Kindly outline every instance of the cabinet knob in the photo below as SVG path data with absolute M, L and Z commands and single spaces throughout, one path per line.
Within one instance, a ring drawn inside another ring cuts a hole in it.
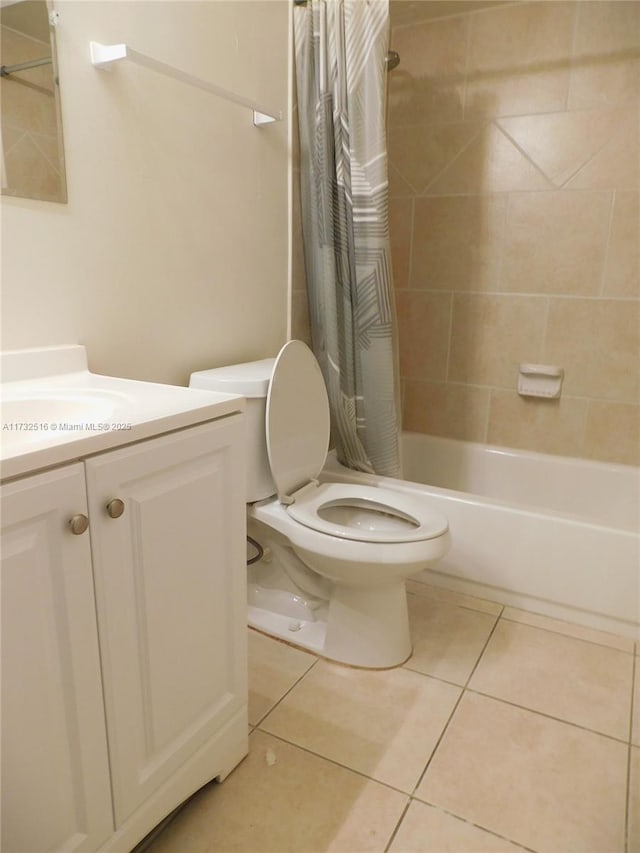
M 88 528 L 89 524 L 89 520 L 87 516 L 81 513 L 73 515 L 69 521 L 69 525 L 71 532 L 75 535 L 82 535 Z
M 118 518 L 123 515 L 125 508 L 124 502 L 120 499 L 115 498 L 110 501 L 106 506 L 107 512 L 110 517 L 114 519 Z

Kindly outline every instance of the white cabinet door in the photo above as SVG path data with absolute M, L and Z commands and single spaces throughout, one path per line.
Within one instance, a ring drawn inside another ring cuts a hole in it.
M 1 634 L 2 664 L 2 850 L 8 853 L 56 851 L 93 851 L 113 833 L 113 824 L 89 540 L 89 531 L 74 536 L 67 523 L 75 513 L 87 514 L 83 464 L 78 463 L 56 471 L 30 477 L 2 486 Z
M 246 702 L 246 602 L 243 419 L 238 416 L 187 429 L 85 461 L 92 532 L 92 546 L 116 825 L 120 825 Z M 114 498 L 124 502 L 124 514 L 112 519 L 106 508 Z

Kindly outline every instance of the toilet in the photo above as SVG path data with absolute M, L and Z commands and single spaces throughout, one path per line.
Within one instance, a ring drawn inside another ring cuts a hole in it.
M 379 485 L 379 478 L 372 476 L 370 485 L 327 482 L 321 475 L 329 445 L 329 405 L 323 377 L 314 355 L 303 342 L 289 341 L 275 358 L 193 373 L 189 386 L 244 395 L 247 399 L 247 494 L 248 532 L 263 548 L 262 558 L 248 567 L 248 619 L 250 626 L 332 660 L 364 668 L 388 668 L 404 663 L 412 652 L 404 580 L 441 558 L 450 547 L 447 517 L 431 508 L 428 498 Z

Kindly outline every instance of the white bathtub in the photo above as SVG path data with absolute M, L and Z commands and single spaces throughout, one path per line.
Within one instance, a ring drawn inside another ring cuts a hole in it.
M 449 517 L 453 545 L 447 556 L 416 579 L 593 627 L 640 639 L 640 470 L 630 466 L 614 465 L 494 447 L 406 432 L 403 437 L 403 463 L 406 480 L 400 481 L 376 476 L 376 482 L 430 495 L 435 507 Z M 327 466 L 333 480 L 371 479 L 341 467 L 331 457 Z

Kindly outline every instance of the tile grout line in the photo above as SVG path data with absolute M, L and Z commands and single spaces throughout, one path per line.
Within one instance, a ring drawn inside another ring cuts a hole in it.
M 635 653 L 633 648 L 630 650 L 618 648 L 607 643 L 575 636 L 553 628 L 535 625 L 509 617 L 503 613 L 507 608 L 520 609 L 516 608 L 511 605 L 500 605 L 500 613 L 493 613 L 465 604 L 454 603 L 433 597 L 427 593 L 421 592 L 413 592 L 407 591 L 408 595 L 421 596 L 437 603 L 443 603 L 449 606 L 456 607 L 489 616 L 492 616 L 514 624 L 521 625 L 538 630 L 545 631 L 560 636 L 608 649 L 625 654 L 634 655 Z M 539 615 L 543 618 L 552 619 L 556 617 L 547 617 L 542 614 L 537 614 L 533 611 L 528 611 L 524 610 L 523 612 L 532 613 L 532 615 Z M 629 638 L 613 634 L 619 638 L 625 640 Z M 586 628 L 586 630 L 598 631 L 599 629 Z M 583 627 L 576 623 L 576 627 Z M 454 684 L 454 682 L 446 682 Z
M 412 798 L 422 782 L 451 722 L 464 695 L 468 684 L 474 673 L 493 635 L 500 620 L 500 614 L 494 618 L 496 619 L 490 632 L 464 685 L 458 685 L 461 689 L 460 695 L 453 708 L 428 759 L 422 772 L 419 777 L 411 794 Z
M 388 853 L 389 850 L 398 832 L 412 802 L 412 798 L 410 795 L 407 801 L 398 821 L 389 838 L 386 845 L 385 845 L 383 853 Z
M 613 224 L 617 199 L 617 190 L 613 189 L 611 193 L 606 239 L 604 248 L 600 281 L 599 296 L 606 299 L 605 290 L 606 292 L 607 270 L 611 249 L 611 241 L 613 229 Z
M 443 812 L 448 815 L 460 821 L 483 831 L 497 838 L 499 838 L 531 853 L 540 853 L 533 848 L 529 847 L 521 842 L 500 834 L 495 831 L 473 821 L 463 817 L 439 805 L 417 798 L 412 797 L 412 801 L 414 800 L 419 803 L 426 805 Z
M 527 152 L 506 129 L 501 126 L 500 121 L 503 117 L 498 116 L 492 121 L 496 128 L 513 146 L 549 185 L 544 191 L 558 191 L 559 187 L 544 171 Z
M 408 23 L 396 23 L 392 29 L 399 29 L 414 28 L 421 25 L 429 25 L 440 21 L 463 17 L 465 15 L 475 15 L 485 13 L 490 11 L 492 7 L 479 8 L 450 14 L 441 15 L 436 18 L 427 18 Z M 521 1 L 519 0 L 505 0 L 504 7 L 515 6 Z
M 406 286 L 407 290 L 412 290 L 413 264 L 414 235 L 415 223 L 415 207 L 416 195 L 410 197 L 411 209 L 409 244 L 409 252 L 407 276 L 407 281 Z
M 569 71 L 566 92 L 564 102 L 564 113 L 570 112 L 569 105 L 571 98 L 572 87 L 574 80 L 574 60 L 576 56 L 576 49 L 580 15 L 580 8 L 579 3 L 576 3 L 573 12 L 573 22 L 571 40 L 569 62 Z
M 638 668 L 638 662 L 634 654 L 632 670 L 631 699 L 627 764 L 627 768 L 625 794 L 625 853 L 633 853 L 629 848 L 630 841 L 631 821 L 631 815 L 629 806 L 630 802 L 631 780 L 631 768 L 633 743 L 634 699 L 634 694 L 635 678 L 640 676 L 640 671 Z
M 289 740 L 285 736 L 257 727 L 259 732 L 266 735 L 305 753 L 327 762 L 348 772 L 356 775 L 368 781 L 400 794 L 405 797 L 410 798 L 411 796 L 408 792 L 394 786 L 387 782 L 382 781 L 368 775 L 362 771 L 341 763 L 335 759 L 314 751 L 310 748 Z
M 511 618 L 508 616 L 501 616 L 504 621 L 548 632 L 560 636 L 597 646 L 603 648 L 607 648 L 613 651 L 629 655 L 634 655 L 634 652 L 616 647 L 603 643 L 564 633 L 555 629 L 534 625 Z M 591 630 L 599 630 L 597 629 L 588 629 Z M 621 639 L 627 639 L 623 637 Z
M 522 705 L 510 700 L 472 688 L 465 688 L 466 691 L 475 695 L 495 701 L 513 708 L 537 715 L 549 720 L 573 727 L 580 730 L 606 739 L 622 745 L 628 745 L 628 740 L 622 737 L 618 737 L 604 732 L 589 728 L 579 723 L 569 720 L 554 716 L 548 713 L 528 706 Z
M 275 704 L 270 707 L 268 711 L 264 714 L 254 726 L 254 730 L 260 727 L 265 720 L 281 703 L 292 691 L 307 674 L 313 669 L 320 659 L 320 658 L 314 655 L 315 659 L 304 673 L 300 675 L 287 691 L 279 698 Z
M 438 171 L 417 196 L 420 198 L 433 198 L 439 196 L 428 193 L 429 188 L 447 172 L 492 123 L 485 123 L 479 121 L 477 130 L 455 155 Z M 459 194 L 453 193 L 448 195 L 452 196 L 461 195 L 485 195 L 480 193 L 465 193 Z

